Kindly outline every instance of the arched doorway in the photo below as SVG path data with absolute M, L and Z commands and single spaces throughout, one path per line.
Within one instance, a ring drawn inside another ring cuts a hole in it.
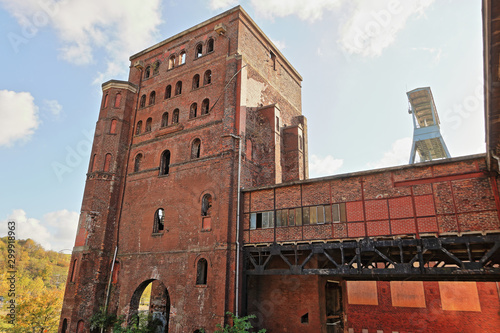
M 143 282 L 137 287 L 131 299 L 128 323 L 130 324 L 139 320 L 142 321 L 140 325 L 152 325 L 156 327 L 156 333 L 168 333 L 170 306 L 170 298 L 166 286 L 159 280 L 150 279 Z

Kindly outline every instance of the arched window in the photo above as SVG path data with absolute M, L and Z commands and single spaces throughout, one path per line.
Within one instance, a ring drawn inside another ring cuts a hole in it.
M 191 149 L 191 158 L 194 159 L 199 158 L 200 156 L 201 144 L 201 140 L 198 138 L 193 141 Z
M 77 259 L 74 259 L 73 264 L 71 271 L 70 282 L 75 282 L 76 278 L 76 271 L 77 263 Z
M 151 132 L 152 123 L 152 119 L 151 117 L 147 119 L 145 127 L 145 132 Z
M 171 89 L 172 91 L 171 85 L 168 85 L 165 90 L 165 99 L 171 98 Z
M 154 220 L 153 233 L 157 233 L 164 230 L 164 210 L 163 208 L 159 208 L 155 213 Z
M 175 55 L 171 55 L 169 59 L 168 65 L 168 69 L 173 69 L 175 65 Z
M 67 329 L 68 323 L 67 325 L 67 321 L 66 317 L 63 321 L 61 333 L 67 333 Z
M 182 93 L 182 81 L 178 81 L 176 84 L 175 93 L 175 95 L 178 95 Z
M 162 116 L 161 127 L 164 127 L 168 126 L 168 112 L 164 112 Z
M 137 125 L 136 126 L 136 130 L 135 134 L 137 135 L 141 134 L 142 130 L 142 121 L 138 121 Z
M 200 84 L 200 77 L 197 73 L 193 78 L 192 84 L 192 88 L 193 90 L 199 88 Z
M 176 109 L 173 111 L 172 124 L 176 124 L 179 123 L 179 109 Z
M 109 172 L 110 168 L 111 158 L 111 154 L 109 153 L 108 152 L 105 156 L 105 161 L 103 171 L 105 172 Z
M 121 101 L 121 93 L 117 93 L 115 97 L 114 107 L 116 108 L 120 107 Z
M 151 105 L 155 104 L 155 99 L 156 95 L 155 91 L 152 91 L 150 94 L 149 101 L 149 105 Z
M 144 78 L 146 79 L 150 77 L 151 71 L 151 66 L 147 66 L 145 70 Z
M 157 61 L 153 64 L 153 75 L 157 75 L 159 72 L 160 63 L 161 62 Z
M 81 321 L 78 321 L 76 333 L 84 333 L 84 324 L 83 320 L 79 320 Z
M 196 285 L 206 285 L 207 283 L 207 272 L 208 264 L 206 259 L 202 258 L 198 261 L 197 266 Z
M 204 85 L 207 85 L 211 83 L 212 79 L 212 75 L 211 70 L 207 70 L 204 74 Z
M 201 109 L 201 113 L 202 115 L 210 113 L 209 112 L 209 99 L 207 98 L 208 99 L 204 99 L 202 103 Z
M 140 106 L 139 104 L 140 108 L 141 108 L 145 107 L 146 103 L 146 95 L 144 95 L 146 94 L 142 95 L 140 101 Z
M 211 215 L 212 199 L 212 198 L 210 194 L 206 194 L 202 197 L 201 214 L 203 216 L 209 216 Z
M 214 50 L 214 39 L 210 38 L 207 43 L 207 53 L 213 52 Z
M 192 103 L 190 109 L 190 118 L 194 118 L 197 117 L 197 103 Z
M 186 60 L 186 52 L 184 51 L 182 51 L 179 56 L 179 65 L 185 64 Z
M 170 159 L 171 155 L 169 150 L 165 150 L 162 154 L 161 156 L 160 169 L 160 175 L 165 175 L 169 174 Z
M 116 129 L 117 121 L 116 119 L 112 119 L 110 126 L 109 134 L 110 133 L 111 134 L 116 134 Z
M 134 172 L 136 172 L 140 171 L 142 159 L 143 157 L 144 156 L 140 153 L 136 155 L 134 165 Z
M 108 101 L 108 96 L 109 98 L 108 94 L 106 94 L 103 101 L 103 108 L 107 107 Z
M 96 169 L 96 164 L 97 156 L 95 153 L 92 158 L 92 160 L 90 168 L 90 172 L 94 172 Z
M 195 57 L 198 58 L 202 56 L 202 53 L 203 47 L 201 43 L 196 46 L 196 50 Z

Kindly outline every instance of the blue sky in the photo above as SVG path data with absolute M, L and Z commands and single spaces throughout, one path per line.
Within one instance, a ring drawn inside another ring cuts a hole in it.
M 214 16 L 238 4 L 242 6 L 277 46 L 303 77 L 303 113 L 308 117 L 310 176 L 315 177 L 404 164 L 408 162 L 413 127 L 407 108 L 406 91 L 425 86 L 431 86 L 441 121 L 441 131 L 452 157 L 485 152 L 482 86 L 482 52 L 481 1 L 461 0 L 319 0 L 315 1 L 281 0 L 252 0 L 244 1 L 222 0 L 145 1 L 131 0 L 0 0 L 0 60 L 3 65 L 0 80 L 0 151 L 2 155 L 0 166 L 0 237 L 5 234 L 7 219 L 17 220 L 19 238 L 33 238 L 46 247 L 57 251 L 72 248 L 82 199 L 92 140 L 101 98 L 101 83 L 111 79 L 127 80 L 130 55 Z

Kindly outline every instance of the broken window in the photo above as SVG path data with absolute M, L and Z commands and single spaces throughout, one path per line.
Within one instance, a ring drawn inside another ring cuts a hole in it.
M 140 103 L 139 107 L 141 108 L 145 107 L 146 103 L 146 96 L 145 94 L 141 96 Z
M 162 116 L 161 127 L 164 127 L 168 126 L 168 112 L 164 112 Z
M 153 233 L 157 233 L 164 230 L 164 209 L 162 208 L 160 208 L 155 212 L 154 221 Z
M 212 199 L 211 195 L 209 194 L 205 194 L 202 199 L 201 215 L 203 216 L 207 216 L 211 215 Z
M 184 51 L 182 51 L 179 57 L 179 65 L 185 64 L 186 60 L 186 52 Z
M 193 103 L 192 105 L 191 103 L 190 112 L 190 118 L 194 118 L 197 117 L 197 103 Z
M 107 107 L 108 101 L 108 94 L 106 94 L 103 101 L 103 108 Z
M 165 150 L 162 154 L 161 156 L 160 169 L 160 175 L 166 175 L 169 173 L 170 159 L 171 155 L 169 150 Z
M 157 61 L 153 64 L 153 75 L 155 75 L 159 74 L 159 71 L 160 63 L 161 62 Z
M 108 152 L 105 156 L 105 161 L 103 171 L 105 172 L 109 172 L 110 168 L 111 158 L 111 154 L 109 153 Z
M 210 84 L 212 79 L 212 75 L 211 70 L 207 70 L 204 74 L 204 85 L 206 85 Z
M 152 119 L 151 117 L 147 119 L 145 127 L 145 132 L 151 132 L 152 123 Z
M 267 211 L 265 212 L 251 213 L 250 218 L 250 227 L 251 229 L 272 228 L 274 227 L 274 211 Z
M 141 164 L 143 155 L 140 153 L 137 155 L 136 155 L 134 163 L 134 172 L 136 172 L 140 171 Z
M 165 90 L 165 99 L 171 98 L 171 85 L 168 85 Z
M 120 107 L 121 101 L 121 93 L 117 93 L 115 97 L 114 107 L 116 108 Z
M 197 266 L 196 285 L 206 285 L 207 283 L 207 272 L 208 264 L 206 259 L 202 258 L 198 261 Z
M 192 87 L 193 90 L 199 88 L 200 82 L 200 77 L 197 73 L 193 78 Z
M 155 91 L 152 91 L 150 94 L 149 101 L 149 105 L 151 105 L 155 104 L 155 99 L 156 95 Z
M 201 43 L 196 46 L 196 50 L 195 57 L 198 58 L 202 56 L 202 51 L 203 47 Z
M 191 157 L 192 159 L 199 158 L 200 156 L 201 144 L 201 140 L 198 138 L 197 138 L 193 141 L 191 149 Z
M 147 66 L 145 70 L 144 78 L 146 79 L 150 77 L 151 71 L 151 67 L 149 66 Z
M 171 55 L 169 59 L 168 65 L 168 69 L 173 69 L 175 65 L 175 55 Z
M 308 313 L 307 313 L 303 315 L 300 320 L 302 324 L 308 324 L 309 322 L 309 320 Z
M 176 84 L 175 93 L 175 95 L 178 95 L 182 93 L 182 81 L 178 81 Z
M 213 52 L 214 50 L 214 39 L 210 38 L 207 43 L 207 53 Z
M 136 133 L 134 134 L 138 135 L 141 134 L 142 128 L 142 121 L 138 121 L 136 128 Z
M 179 123 L 179 109 L 176 109 L 173 111 L 172 124 L 176 124 Z
M 209 99 L 207 98 L 203 100 L 201 109 L 201 113 L 202 115 L 210 113 L 209 112 Z

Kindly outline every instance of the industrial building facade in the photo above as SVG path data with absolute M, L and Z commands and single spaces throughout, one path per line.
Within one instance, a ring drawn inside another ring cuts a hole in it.
M 129 320 L 137 314 L 140 296 L 149 284 L 153 284 L 149 311 L 164 323 L 164 332 L 195 332 L 202 328 L 211 333 L 216 324 L 228 322 L 227 311 L 241 315 L 255 314 L 254 326 L 277 332 L 459 332 L 494 331 L 499 325 L 500 203 L 498 187 L 498 100 L 500 96 L 491 63 L 499 59 L 491 31 L 493 18 L 500 17 L 500 9 L 484 1 L 485 51 L 487 134 L 487 154 L 308 180 L 307 121 L 301 110 L 301 77 L 240 6 L 232 9 L 132 56 L 129 81 L 109 81 L 103 84 L 103 95 L 60 323 L 60 332 L 90 332 L 89 318 L 102 307 Z

